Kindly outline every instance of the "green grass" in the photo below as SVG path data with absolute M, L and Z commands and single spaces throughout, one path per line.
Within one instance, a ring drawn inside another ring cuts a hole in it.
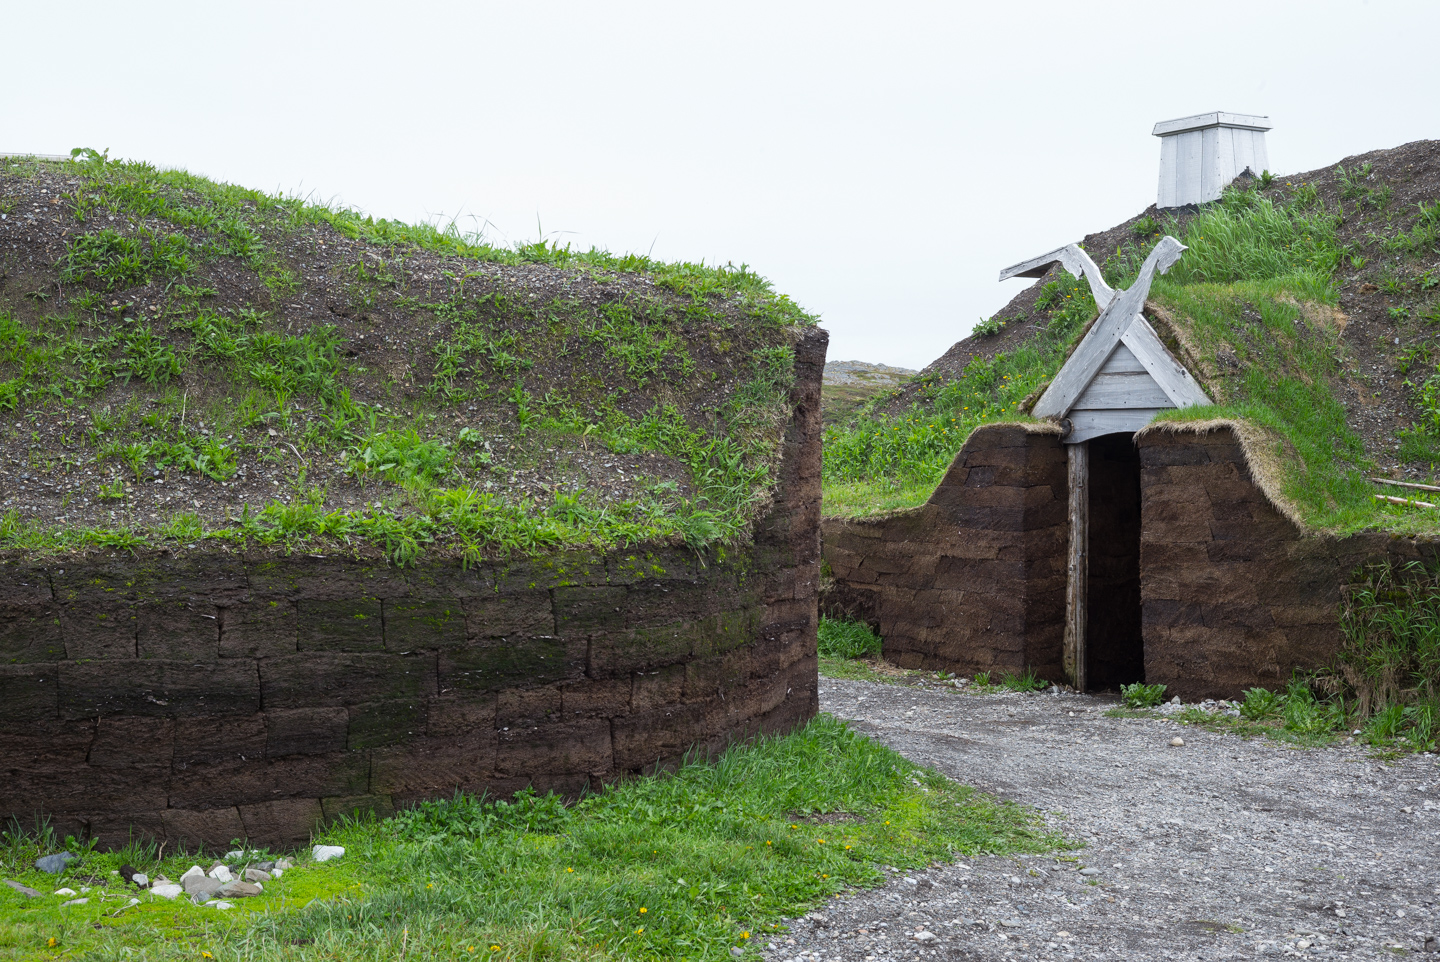
M 821 616 L 818 627 L 818 650 L 822 657 L 855 659 L 880 656 L 883 640 L 864 622 L 832 618 Z
M 323 547 L 379 546 L 398 564 L 442 548 L 475 557 L 574 547 L 609 548 L 657 538 L 700 546 L 741 540 L 773 486 L 793 379 L 794 337 L 814 320 L 745 265 L 676 264 L 539 242 L 502 249 L 450 226 L 406 225 L 80 150 L 65 164 L 0 161 L 3 176 L 59 169 L 76 188 L 61 198 L 80 224 L 55 270 L 62 295 L 37 307 L 21 298 L 0 299 L 0 408 L 76 424 L 83 445 L 66 444 L 65 465 L 93 460 L 136 477 L 179 472 L 223 482 L 248 464 L 282 476 L 281 497 L 199 530 L 166 517 L 155 523 L 52 527 L 11 516 L 0 524 L 0 546 L 44 554 L 92 545 L 165 546 L 180 529 L 192 540 Z M 329 273 L 330 297 L 348 317 L 384 309 L 406 313 L 406 327 L 437 338 L 408 358 L 413 384 L 350 361 L 355 348 L 336 327 L 287 321 L 286 305 L 307 279 L 285 262 L 334 237 L 328 227 L 368 245 Z M 560 474 L 597 449 L 616 454 L 656 453 L 679 464 L 682 480 L 629 476 L 638 492 L 619 502 L 561 482 L 542 495 L 505 494 L 502 476 L 550 454 Z M 500 288 L 478 263 L 554 266 L 613 287 L 599 300 L 559 297 L 543 304 Z M 338 467 L 384 503 L 384 512 L 327 509 L 328 488 L 312 479 Z M 440 301 L 423 298 L 407 264 L 421 250 L 461 259 L 443 262 Z M 727 393 L 714 403 L 695 404 L 692 396 L 720 375 L 696 370 L 699 346 L 725 358 Z M 149 284 L 144 297 L 162 302 L 141 318 L 126 304 L 135 286 Z M 215 270 L 255 280 L 244 304 Z M 654 287 L 614 284 L 624 274 L 646 275 Z M 116 411 L 108 401 L 118 382 L 131 394 Z M 463 430 L 448 415 L 482 409 Z M 536 363 L 570 367 L 538 376 Z M 107 497 L 116 500 L 113 477 L 104 482 Z M 494 451 L 485 438 L 505 435 Z
M 633 779 L 565 808 L 554 797 L 520 796 L 512 803 L 490 805 L 465 797 L 422 805 L 385 822 L 362 822 L 335 828 L 322 838 L 348 849 L 341 861 L 294 870 L 234 914 L 170 903 L 138 906 L 114 920 L 103 915 L 122 902 L 59 910 L 58 899 L 30 902 L 0 890 L 0 959 L 144 957 L 195 959 L 205 950 L 218 959 L 391 959 L 403 957 L 509 959 L 729 959 L 732 946 L 755 958 L 764 937 L 782 931 L 781 922 L 849 888 L 880 884 L 886 867 L 915 868 L 954 856 L 1044 851 L 1068 845 L 1043 829 L 1035 813 L 954 784 L 823 715 L 799 733 L 732 749 L 713 764 L 691 762 L 674 774 Z M 0 849 L 0 870 L 31 884 L 56 882 L 26 869 L 37 848 L 12 835 Z M 122 857 L 90 855 L 82 871 L 104 873 Z M 143 870 L 153 865 L 153 851 L 123 853 Z M 190 859 L 167 858 L 163 869 L 176 878 Z

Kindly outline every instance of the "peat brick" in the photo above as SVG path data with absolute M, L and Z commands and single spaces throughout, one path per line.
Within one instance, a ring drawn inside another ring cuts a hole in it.
M 386 648 L 392 651 L 410 651 L 464 646 L 467 639 L 465 611 L 459 598 L 423 598 L 407 597 L 384 602 L 384 638 Z
M 245 603 L 220 610 L 219 656 L 223 658 L 280 657 L 298 652 L 298 617 L 296 604 L 289 599 L 272 597 L 262 598 L 256 597 Z
M 584 640 L 568 640 L 556 637 L 524 637 L 504 639 L 487 639 L 470 643 L 461 648 L 442 650 L 439 657 L 439 683 L 441 691 L 495 691 L 520 685 L 543 685 L 579 677 L 584 674 L 585 646 Z
M 265 712 L 265 738 L 264 755 L 270 759 L 291 755 L 323 754 L 344 749 L 347 742 L 349 726 L 349 712 L 341 707 L 303 708 L 272 710 Z
M 297 610 L 298 646 L 300 651 L 331 651 L 354 652 L 383 651 L 385 646 L 381 600 L 377 597 L 360 597 L 340 599 L 309 599 L 299 601 Z
M 245 829 L 245 838 L 266 840 L 266 844 L 275 847 L 286 848 L 303 846 L 309 842 L 313 833 L 325 820 L 319 799 L 295 798 L 238 806 L 238 812 Z
M 199 663 L 164 660 L 133 660 L 96 661 L 60 664 L 60 713 L 65 719 L 107 715 L 141 715 L 174 717 L 198 715 L 249 715 L 260 711 L 260 685 L 254 661 L 242 660 Z
M 258 664 L 266 709 L 350 706 L 390 698 L 417 699 L 436 690 L 435 656 L 376 653 L 302 653 L 281 658 L 265 659 Z

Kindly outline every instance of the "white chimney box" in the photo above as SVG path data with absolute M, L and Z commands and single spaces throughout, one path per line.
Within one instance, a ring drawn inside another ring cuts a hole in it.
M 1157 207 L 1168 208 L 1217 200 L 1231 181 L 1247 168 L 1257 175 L 1269 168 L 1264 136 L 1270 128 L 1268 117 L 1220 112 L 1210 112 L 1156 123 L 1152 133 L 1162 140 L 1162 149 Z

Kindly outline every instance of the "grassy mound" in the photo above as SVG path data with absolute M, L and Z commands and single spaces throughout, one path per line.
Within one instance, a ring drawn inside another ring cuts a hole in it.
M 0 547 L 45 553 L 98 545 L 345 547 L 407 563 L 425 550 L 468 557 L 669 539 L 697 545 L 740 538 L 769 500 L 789 405 L 794 343 L 814 320 L 748 268 L 671 264 L 538 242 L 504 250 L 449 230 L 395 223 L 82 151 L 71 163 L 0 158 L 0 473 L 10 490 L 0 520 Z
M 157 853 L 143 846 L 111 855 L 92 853 L 60 880 L 30 869 L 40 849 L 34 836 L 10 835 L 0 850 L 0 870 L 48 893 L 33 901 L 0 887 L 0 959 L 91 957 L 299 959 L 371 958 L 588 959 L 730 959 L 732 946 L 751 959 L 784 922 L 848 888 L 878 884 L 894 869 L 916 868 L 958 854 L 1037 852 L 1065 846 L 1032 812 L 962 787 L 823 716 L 796 734 L 731 749 L 713 765 L 696 762 L 673 774 L 634 779 L 566 808 L 556 798 L 522 795 L 510 803 L 486 803 L 467 797 L 422 805 L 383 822 L 364 822 L 333 830 L 322 840 L 346 846 L 344 858 L 321 865 L 303 865 L 228 912 L 145 896 L 132 908 L 97 891 L 124 889 L 108 872 L 126 860 L 144 872 L 178 878 L 195 856 Z M 92 874 L 100 878 L 89 904 L 62 909 L 50 890 Z
M 1340 533 L 1372 528 L 1411 533 L 1440 532 L 1440 512 L 1380 502 L 1370 478 L 1379 472 L 1414 481 L 1433 480 L 1440 457 L 1440 366 L 1431 327 L 1440 317 L 1440 144 L 1423 143 L 1373 155 L 1373 159 L 1283 181 L 1269 177 L 1229 190 L 1221 201 L 1180 217 L 1141 216 L 1102 236 L 1107 247 L 1092 250 L 1112 285 L 1127 286 L 1156 239 L 1170 232 L 1190 247 L 1173 270 L 1155 281 L 1147 314 L 1217 402 L 1215 407 L 1161 413 L 1161 420 L 1223 419 L 1240 425 L 1264 466 L 1265 481 L 1287 514 L 1310 529 Z M 989 327 L 951 350 L 965 365 L 926 369 L 911 388 L 877 401 L 845 423 L 826 428 L 825 508 L 831 515 L 867 515 L 923 503 L 973 429 L 983 423 L 1024 418 L 1028 403 L 1047 384 L 1097 313 L 1087 283 L 1056 271 L 1013 302 Z M 983 349 L 1005 326 L 1018 329 L 1001 350 Z

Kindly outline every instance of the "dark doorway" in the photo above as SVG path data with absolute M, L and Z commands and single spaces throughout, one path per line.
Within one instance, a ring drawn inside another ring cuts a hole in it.
M 1093 691 L 1116 690 L 1123 684 L 1144 680 L 1144 658 L 1141 619 L 1140 576 L 1140 456 L 1131 434 L 1109 434 L 1089 440 L 1089 520 L 1087 618 L 1085 639 L 1087 687 Z

